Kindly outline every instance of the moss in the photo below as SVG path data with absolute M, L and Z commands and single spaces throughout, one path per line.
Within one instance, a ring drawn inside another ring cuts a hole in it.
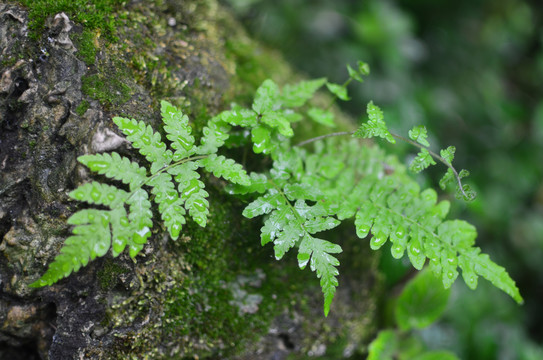
M 94 31 L 85 28 L 81 33 L 73 36 L 73 39 L 78 50 L 78 56 L 88 65 L 94 65 L 96 60 L 96 55 L 97 49 L 96 45 L 98 36 L 99 34 Z
M 27 0 L 17 1 L 29 9 L 29 25 L 30 31 L 29 36 L 33 39 L 37 39 L 41 36 L 47 17 L 54 15 L 61 12 L 65 12 L 70 18 L 83 25 L 90 30 L 100 29 L 107 39 L 111 41 L 116 40 L 115 31 L 118 23 L 113 15 L 114 11 L 127 2 L 123 0 Z
M 129 100 L 132 93 L 131 88 L 127 85 L 118 77 L 106 77 L 106 74 L 99 72 L 101 73 L 86 76 L 82 78 L 82 92 L 87 95 L 95 99 L 100 101 L 101 104 L 106 105 L 121 105 L 125 103 Z
M 75 111 L 79 116 L 83 116 L 90 106 L 90 104 L 88 101 L 84 100 L 80 102 L 80 104 L 76 107 Z
M 112 289 L 117 284 L 119 279 L 119 275 L 128 273 L 130 270 L 127 268 L 108 258 L 107 258 L 102 265 L 101 269 L 98 271 L 97 275 L 100 287 L 104 291 L 108 291 Z

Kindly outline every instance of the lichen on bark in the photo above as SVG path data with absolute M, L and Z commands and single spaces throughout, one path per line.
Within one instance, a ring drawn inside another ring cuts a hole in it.
M 192 223 L 186 224 L 181 241 L 172 242 L 165 231 L 157 229 L 135 264 L 126 254 L 114 259 L 109 254 L 53 286 L 36 291 L 27 286 L 39 277 L 57 253 L 70 232 L 65 220 L 81 206 L 70 201 L 66 193 L 92 176 L 76 162 L 77 155 L 114 150 L 129 156 L 134 154 L 110 121 L 113 116 L 126 116 L 143 120 L 158 128 L 160 118 L 157 104 L 164 98 L 187 111 L 198 131 L 209 117 L 228 106 L 230 101 L 249 103 L 257 86 L 268 76 L 281 84 L 297 76 L 276 53 L 252 41 L 223 6 L 214 1 L 111 1 L 115 28 L 86 25 L 73 7 L 35 18 L 35 5 L 47 5 L 47 1 L 0 1 L 0 287 L 0 358 L 25 359 L 36 356 L 46 359 L 108 359 L 147 358 L 154 359 L 223 357 L 242 359 L 300 357 L 324 352 L 335 344 L 347 354 L 362 348 L 373 328 L 375 261 L 352 237 L 343 244 L 352 251 L 343 253 L 344 276 L 330 318 L 322 318 L 318 282 L 307 272 L 298 271 L 294 258 L 275 263 L 268 248 L 260 248 L 258 224 L 241 218 L 242 203 L 223 193 L 221 183 L 209 177 L 211 216 L 205 230 Z M 339 234 L 339 238 L 349 239 L 349 235 Z

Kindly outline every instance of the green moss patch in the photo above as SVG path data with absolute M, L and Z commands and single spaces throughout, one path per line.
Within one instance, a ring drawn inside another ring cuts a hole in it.
M 85 26 L 88 29 L 101 29 L 103 34 L 110 40 L 114 40 L 117 24 L 113 12 L 127 2 L 124 0 L 20 0 L 19 2 L 28 8 L 29 14 L 29 19 L 30 37 L 36 39 L 42 33 L 47 17 L 54 15 L 61 12 L 65 12 L 70 19 Z

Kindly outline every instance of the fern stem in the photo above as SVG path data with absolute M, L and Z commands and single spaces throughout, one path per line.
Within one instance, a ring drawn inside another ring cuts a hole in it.
M 400 135 L 390 132 L 392 136 L 398 139 L 408 143 L 420 149 L 426 149 L 430 154 L 434 158 L 442 163 L 450 169 L 453 173 L 455 177 L 460 191 L 465 198 L 468 199 L 471 197 L 465 193 L 461 179 L 458 173 L 454 167 L 446 160 L 443 157 L 429 149 L 429 148 L 418 143 L 410 139 L 404 137 Z
M 148 177 L 139 185 L 133 190 L 131 190 L 131 195 L 127 198 L 126 202 L 128 202 L 135 192 L 142 187 L 150 182 L 150 181 L 163 172 L 166 171 L 171 168 L 189 161 L 193 161 L 201 159 L 208 157 L 208 155 L 197 155 L 199 156 L 190 157 L 180 160 L 164 167 L 155 173 Z
M 323 135 L 305 140 L 295 145 L 296 147 L 300 147 L 313 142 L 321 140 L 326 138 L 338 136 L 353 135 L 355 131 L 345 131 L 343 132 L 337 132 Z
M 464 190 L 462 182 L 460 177 L 456 169 L 448 162 L 441 156 L 430 149 L 410 139 L 404 137 L 400 135 L 390 132 L 393 137 L 408 143 L 420 149 L 426 149 L 430 154 L 434 158 L 442 163 L 450 169 L 453 173 L 458 185 L 459 190 L 466 199 L 469 199 L 470 197 Z M 295 146 L 300 147 L 310 143 L 332 137 L 338 136 L 353 135 L 356 131 L 346 131 L 342 132 L 337 132 L 323 135 L 305 140 L 295 145 Z

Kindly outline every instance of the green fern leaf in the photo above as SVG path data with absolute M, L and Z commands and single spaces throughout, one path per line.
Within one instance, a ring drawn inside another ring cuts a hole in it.
M 446 149 L 444 149 L 440 151 L 440 154 L 443 159 L 449 164 L 451 164 L 454 158 L 454 156 L 456 149 L 454 146 L 450 146 Z
M 347 68 L 349 75 L 350 78 L 361 83 L 364 81 L 361 75 L 358 71 L 354 70 L 349 64 L 347 64 Z
M 213 173 L 217 177 L 221 177 L 233 183 L 244 185 L 250 185 L 250 180 L 242 166 L 231 159 L 226 159 L 223 155 L 218 156 L 215 154 L 213 154 L 203 159 L 199 160 L 199 163 L 208 171 Z
M 179 237 L 182 227 L 185 223 L 185 210 L 183 207 L 183 201 L 179 198 L 179 194 L 175 188 L 171 175 L 166 173 L 160 173 L 159 175 L 151 179 L 148 185 L 153 187 L 152 192 L 155 196 L 154 201 L 160 205 L 158 209 L 162 219 L 172 239 L 175 240 Z
M 109 185 L 96 182 L 91 182 L 80 186 L 75 190 L 69 193 L 70 197 L 77 200 L 86 202 L 90 204 L 103 205 L 114 208 L 122 206 L 128 197 L 128 193 L 125 191 Z
M 429 147 L 430 145 L 428 141 L 427 140 L 428 135 L 425 126 L 419 125 L 418 125 L 409 130 L 408 135 L 411 139 L 425 146 Z
M 330 127 L 335 127 L 336 125 L 334 121 L 334 116 L 332 112 L 327 110 L 319 109 L 321 108 L 311 107 L 307 113 L 308 117 L 312 120 L 320 124 Z
M 131 162 L 128 158 L 122 157 L 117 152 L 99 154 L 78 156 L 78 161 L 89 168 L 90 170 L 106 176 L 109 178 L 117 180 L 129 185 L 131 190 L 142 185 L 147 178 L 147 172 L 145 168 L 141 167 L 136 162 Z
M 290 108 L 301 107 L 309 100 L 313 97 L 317 90 L 325 84 L 327 80 L 326 78 L 320 78 L 316 79 L 307 81 L 301 81 L 295 84 L 291 85 L 285 85 L 282 90 L 282 94 L 280 97 L 281 103 L 286 107 Z
M 391 143 L 395 144 L 395 140 L 389 131 L 384 121 L 384 117 L 383 113 L 379 107 L 375 105 L 370 101 L 367 106 L 367 113 L 370 120 L 366 123 L 362 124 L 359 128 L 354 134 L 355 137 L 365 138 L 369 138 L 377 136 L 385 139 Z
M 167 133 L 166 138 L 171 141 L 171 146 L 175 151 L 173 155 L 173 160 L 178 161 L 192 155 L 197 151 L 194 145 L 195 140 L 191 133 L 191 129 L 188 124 L 189 120 L 187 116 L 185 115 L 178 109 L 167 101 L 161 101 L 161 112 L 164 124 L 165 124 L 164 129 Z
M 281 112 L 277 111 L 266 111 L 262 116 L 260 120 L 262 123 L 268 125 L 270 128 L 275 129 L 282 135 L 286 137 L 292 137 L 294 133 L 290 124 L 286 117 Z
M 61 279 L 68 276 L 73 272 L 78 271 L 81 266 L 86 266 L 89 261 L 106 254 L 111 244 L 111 239 L 109 225 L 109 216 L 108 211 L 92 209 L 78 211 L 68 219 L 68 224 L 77 225 L 73 231 L 74 235 L 69 237 L 65 242 L 61 252 L 49 266 L 48 270 L 44 273 L 40 279 L 30 285 L 30 287 L 39 287 L 51 285 Z
M 270 129 L 264 126 L 260 125 L 255 127 L 251 131 L 251 140 L 253 143 L 253 150 L 256 154 L 261 153 L 267 154 L 272 152 L 276 148 L 276 144 L 272 141 L 271 133 Z
M 349 96 L 348 95 L 346 86 L 344 86 L 337 84 L 328 82 L 327 81 L 326 86 L 330 92 L 336 96 L 338 98 L 344 101 L 346 101 L 350 100 Z
M 203 129 L 203 136 L 200 142 L 201 145 L 197 148 L 196 153 L 201 155 L 205 155 L 212 154 L 217 152 L 219 147 L 223 146 L 229 135 L 228 133 L 232 127 L 218 118 L 217 116 L 209 121 L 207 125 Z
M 410 164 L 410 170 L 416 173 L 418 173 L 422 171 L 428 167 L 436 164 L 428 150 L 423 148 L 420 151 Z
M 123 132 L 134 148 L 138 149 L 141 154 L 151 163 L 151 173 L 154 174 L 159 170 L 170 164 L 173 158 L 173 153 L 167 149 L 165 143 L 161 141 L 161 137 L 159 133 L 153 131 L 152 127 L 146 124 L 142 121 L 137 122 L 137 120 L 118 117 L 114 117 L 113 120 Z
M 249 127 L 253 127 L 257 125 L 257 121 L 258 115 L 252 110 L 242 108 L 234 103 L 231 110 L 222 112 L 219 117 L 222 121 L 229 124 L 233 126 Z
M 279 97 L 280 95 L 278 86 L 271 80 L 267 78 L 257 90 L 252 107 L 255 112 L 262 115 L 266 112 L 275 110 L 279 105 Z
M 264 193 L 273 186 L 269 181 L 267 177 L 263 174 L 255 173 L 253 172 L 249 174 L 249 183 L 246 185 L 232 184 L 227 187 L 228 193 L 233 194 L 238 194 L 242 195 L 250 193 Z
M 184 205 L 192 219 L 201 226 L 205 227 L 207 223 L 207 217 L 209 213 L 209 203 L 207 199 L 209 195 L 204 189 L 205 185 L 200 179 L 200 174 L 196 171 L 199 166 L 197 162 L 187 162 L 168 169 L 168 173 L 175 176 L 175 181 L 179 184 L 178 187 L 179 198 L 184 202 Z
M 330 254 L 342 253 L 341 246 L 307 235 L 304 236 L 299 248 L 298 259 L 300 268 L 303 269 L 310 260 L 310 269 L 317 273 L 324 296 L 324 313 L 326 317 L 330 310 L 331 305 L 338 283 L 337 277 L 339 273 L 336 267 L 339 266 L 339 260 Z
M 134 243 L 139 244 L 145 244 L 148 238 L 151 234 L 150 230 L 153 225 L 152 219 L 151 204 L 148 199 L 148 195 L 146 191 L 140 188 L 131 194 L 126 202 L 129 206 L 129 215 L 128 217 L 131 223 L 136 227 L 136 231 L 133 236 Z M 134 257 L 138 254 L 137 253 L 133 255 L 132 248 L 129 256 Z

